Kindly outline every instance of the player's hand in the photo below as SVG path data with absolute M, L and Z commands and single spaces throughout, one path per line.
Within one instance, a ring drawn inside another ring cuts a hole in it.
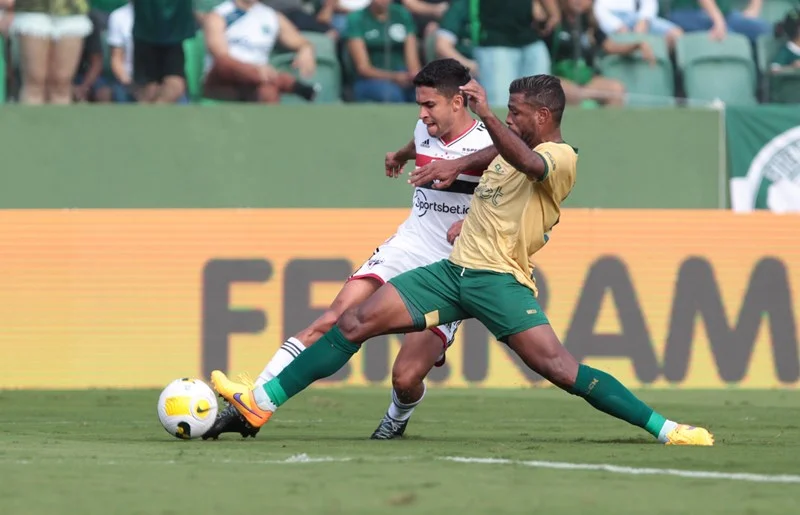
M 398 176 L 402 174 L 406 161 L 397 158 L 397 152 L 387 152 L 385 159 L 385 171 L 387 177 L 397 178 Z
M 312 46 L 308 44 L 299 49 L 292 64 L 295 69 L 297 69 L 300 75 L 305 78 L 309 78 L 313 76 L 316 70 L 316 60 Z
M 460 90 L 464 93 L 468 95 L 470 109 L 477 115 L 482 118 L 493 115 L 489 106 L 484 88 L 474 79 L 465 85 L 460 87 Z
M 433 189 L 444 189 L 448 187 L 455 181 L 459 174 L 460 170 L 453 160 L 436 160 L 415 170 L 410 174 L 408 182 L 415 186 L 422 186 L 434 182 Z
M 408 72 L 395 72 L 392 77 L 392 81 L 398 85 L 405 88 L 411 86 L 413 78 Z
M 462 227 L 464 220 L 462 219 L 452 224 L 447 233 L 447 240 L 452 246 L 454 243 L 456 238 L 460 235 Z

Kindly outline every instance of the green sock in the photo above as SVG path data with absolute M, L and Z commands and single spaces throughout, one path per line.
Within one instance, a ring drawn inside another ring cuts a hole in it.
M 315 381 L 333 374 L 343 367 L 356 352 L 360 349 L 360 345 L 355 344 L 347 340 L 336 325 L 322 337 L 319 341 L 307 348 L 276 377 L 264 384 L 263 388 L 276 407 L 281 405 Z
M 645 429 L 657 439 L 666 419 L 643 402 L 614 377 L 607 373 L 581 364 L 574 387 L 570 393 L 582 397 L 592 406 L 605 413 Z

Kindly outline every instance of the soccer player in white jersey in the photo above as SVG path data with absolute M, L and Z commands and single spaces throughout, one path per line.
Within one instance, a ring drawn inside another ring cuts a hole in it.
M 309 326 L 284 342 L 258 378 L 255 384 L 264 384 L 277 375 L 306 348 L 331 329 L 345 310 L 364 301 L 382 285 L 403 272 L 444 259 L 450 254 L 482 172 L 465 170 L 447 189 L 432 189 L 432 183 L 415 188 L 411 213 L 406 220 L 347 281 L 327 311 Z M 415 76 L 416 98 L 420 111 L 413 139 L 397 152 L 389 152 L 385 157 L 386 176 L 398 177 L 407 161 L 414 159 L 417 168 L 436 160 L 455 159 L 491 147 L 492 143 L 483 125 L 472 118 L 459 88 L 470 81 L 469 70 L 452 58 L 430 62 Z M 372 439 L 391 439 L 403 435 L 412 412 L 424 397 L 426 388 L 423 380 L 434 366 L 444 364 L 445 350 L 452 342 L 460 321 L 419 332 L 406 334 L 392 369 L 393 392 L 389 409 L 372 435 Z M 203 438 L 215 438 L 223 432 L 239 432 L 244 436 L 255 436 L 257 430 L 249 426 L 231 405 L 220 411 L 214 426 Z

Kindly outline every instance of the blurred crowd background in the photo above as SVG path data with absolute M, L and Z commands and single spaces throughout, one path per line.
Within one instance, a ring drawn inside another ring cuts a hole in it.
M 189 103 L 258 102 L 263 103 L 414 102 L 412 78 L 425 62 L 442 57 L 455 58 L 468 67 L 486 89 L 491 104 L 505 105 L 508 85 L 516 77 L 549 72 L 562 78 L 570 104 L 588 107 L 627 105 L 675 105 L 716 102 L 732 105 L 800 102 L 800 0 L 222 0 L 0 0 L 0 102 L 28 104 L 113 103 Z

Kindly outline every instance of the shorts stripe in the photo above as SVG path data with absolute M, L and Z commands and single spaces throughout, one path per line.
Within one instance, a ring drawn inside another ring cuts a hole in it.
M 366 279 L 372 279 L 378 281 L 382 285 L 387 282 L 382 278 L 376 274 L 370 273 L 366 274 L 354 275 L 349 278 L 348 281 Z

